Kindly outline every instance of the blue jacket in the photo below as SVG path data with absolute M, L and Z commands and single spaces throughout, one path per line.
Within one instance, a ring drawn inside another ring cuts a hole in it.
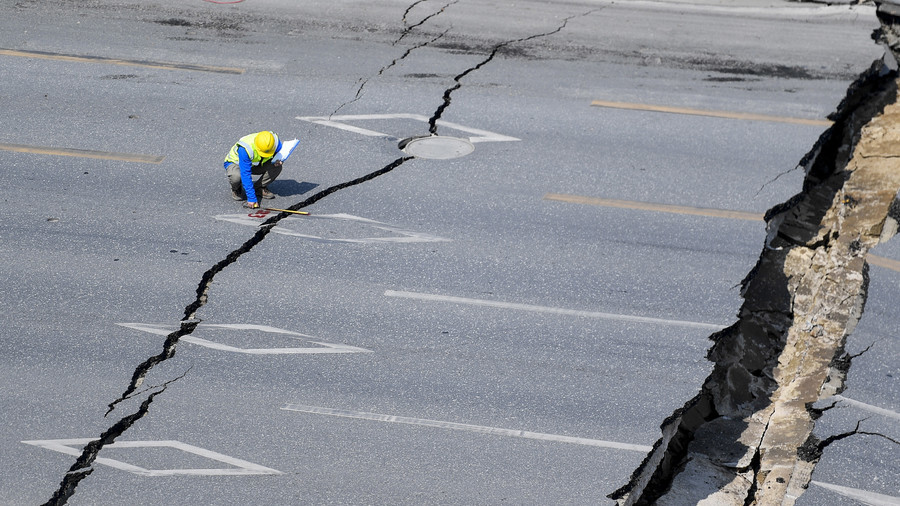
M 239 158 L 239 166 L 242 183 L 248 202 L 253 203 L 257 202 L 257 200 L 252 177 L 252 163 L 249 155 L 245 149 L 239 146 L 237 150 Z M 275 151 L 276 154 L 282 149 L 282 141 L 279 138 Z M 224 165 L 226 168 L 231 163 L 226 161 Z

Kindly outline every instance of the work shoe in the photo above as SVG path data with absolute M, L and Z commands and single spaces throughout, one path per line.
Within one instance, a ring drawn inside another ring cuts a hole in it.
M 277 195 L 270 191 L 265 187 L 262 187 L 260 192 L 259 193 L 262 198 L 267 199 L 274 199 L 278 196 Z
M 231 194 L 233 199 L 236 201 L 242 201 L 246 200 L 246 198 L 243 191 L 238 191 L 232 190 Z

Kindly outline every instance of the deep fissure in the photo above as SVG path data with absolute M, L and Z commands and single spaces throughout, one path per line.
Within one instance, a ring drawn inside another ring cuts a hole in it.
M 698 394 L 662 424 L 662 436 L 625 486 L 609 495 L 621 505 L 662 503 L 692 504 L 704 500 L 733 505 L 790 504 L 805 490 L 823 448 L 837 440 L 864 432 L 858 429 L 819 442 L 812 433 L 815 421 L 825 408 L 814 409 L 813 403 L 842 393 L 852 357 L 844 351 L 846 340 L 863 314 L 868 288 L 867 251 L 896 232 L 885 227 L 900 185 L 900 171 L 893 151 L 900 134 L 897 75 L 887 55 L 884 61 L 877 61 L 852 84 L 831 118 L 833 122 L 798 165 L 806 171 L 801 193 L 766 212 L 768 236 L 758 262 L 740 285 L 744 301 L 735 324 L 710 337 L 713 342 L 707 357 L 715 366 Z
M 856 435 L 867 435 L 883 439 L 897 445 L 900 445 L 900 441 L 880 433 L 860 430 L 861 425 L 866 419 L 857 421 L 855 428 L 850 431 L 832 435 L 822 440 L 811 434 L 809 438 L 800 449 L 799 453 L 801 458 L 808 461 L 816 461 L 821 458 L 824 451 L 827 447 L 836 442 Z
M 408 48 L 401 56 L 395 59 L 389 64 L 383 67 L 376 73 L 374 77 L 378 77 L 401 61 L 408 57 L 414 50 L 429 46 L 443 37 L 450 31 L 448 29 L 429 40 Z M 356 102 L 362 98 L 364 88 L 372 78 L 363 78 L 357 90 L 354 98 L 349 101 L 342 104 L 333 111 L 329 116 L 330 118 L 337 114 L 340 110 L 349 105 Z
M 158 386 L 159 390 L 151 392 L 141 404 L 136 412 L 124 417 L 100 435 L 99 439 L 89 442 L 81 454 L 65 475 L 58 488 L 44 506 L 55 506 L 64 505 L 75 492 L 79 483 L 93 472 L 93 464 L 102 448 L 107 445 L 111 444 L 137 421 L 147 414 L 150 406 L 156 396 L 163 393 L 170 384 L 185 377 L 185 373 Z
M 392 45 L 396 45 L 400 42 L 416 28 L 422 25 L 434 17 L 442 13 L 451 6 L 459 2 L 459 0 L 453 0 L 446 4 L 437 11 L 425 17 L 417 23 L 408 26 L 408 27 Z M 406 23 L 406 17 L 409 11 L 407 11 L 403 17 L 403 22 Z
M 264 221 L 254 235 L 241 246 L 229 253 L 226 257 L 204 273 L 196 290 L 197 298 L 186 306 L 180 328 L 166 337 L 162 352 L 147 359 L 136 368 L 129 386 L 122 395 L 108 406 L 107 416 L 120 403 L 132 397 L 152 368 L 162 362 L 174 356 L 177 343 L 183 337 L 192 333 L 201 321 L 195 317 L 197 312 L 207 303 L 210 287 L 216 275 L 250 251 L 264 239 L 279 221 L 292 215 L 283 211 Z M 86 445 L 81 454 L 62 480 L 59 488 L 45 505 L 50 506 L 63 506 L 75 492 L 79 483 L 93 471 L 92 465 L 103 447 L 112 443 L 138 421 L 146 415 L 154 398 L 165 391 L 167 385 L 181 377 L 163 384 L 159 391 L 151 392 L 136 412 L 123 418 L 95 440 Z M 291 206 L 288 210 L 299 210 L 312 204 L 339 190 L 365 182 L 385 174 L 400 166 L 413 157 L 401 157 L 380 169 L 358 178 L 326 188 L 305 200 Z
M 455 85 L 445 90 L 442 98 L 442 102 L 428 121 L 430 135 L 437 135 L 437 127 L 436 122 L 441 119 L 444 112 L 451 103 L 451 94 L 462 87 L 462 79 L 492 61 L 501 49 L 509 45 L 549 36 L 558 33 L 563 30 L 571 19 L 587 16 L 601 9 L 593 9 L 584 13 L 570 16 L 564 18 L 560 26 L 551 31 L 522 38 L 509 40 L 496 44 L 486 58 L 474 66 L 467 69 L 454 77 Z
M 191 334 L 200 322 L 196 317 L 196 312 L 207 303 L 209 290 L 216 275 L 250 251 L 268 235 L 278 222 L 292 215 L 284 212 L 280 212 L 262 223 L 256 233 L 241 246 L 231 252 L 227 256 L 204 273 L 196 291 L 197 297 L 185 309 L 180 329 L 168 335 L 161 353 L 148 359 L 137 368 L 130 384 L 119 400 L 110 405 L 111 409 L 139 387 L 147 373 L 157 364 L 173 356 L 175 352 L 175 346 L 181 337 Z M 286 210 L 296 211 L 309 206 L 333 193 L 368 181 L 392 171 L 414 157 L 401 157 L 380 169 L 358 178 L 326 188 L 305 200 L 290 206 Z
M 209 292 L 215 276 L 263 241 L 279 221 L 291 215 L 282 211 L 261 223 L 254 235 L 203 274 L 196 290 L 196 298 L 186 307 L 178 330 L 167 335 L 160 353 L 149 358 L 136 367 L 128 386 L 121 396 L 108 405 L 107 416 L 122 402 L 133 397 L 149 372 L 157 365 L 173 357 L 178 343 L 183 336 L 191 335 L 201 322 L 196 313 L 208 302 Z M 156 396 L 164 392 L 168 384 L 181 378 L 181 376 L 163 384 L 159 390 L 150 393 L 136 412 L 125 417 L 101 434 L 100 438 L 89 443 L 63 478 L 57 491 L 46 504 L 50 506 L 63 506 L 75 492 L 80 482 L 94 471 L 92 465 L 103 447 L 114 442 L 138 421 L 149 413 L 149 408 Z M 552 31 L 523 38 L 503 42 L 495 46 L 488 57 L 477 65 L 456 76 L 455 86 L 445 91 L 443 101 L 429 121 L 430 132 L 436 136 L 436 122 L 450 103 L 450 94 L 462 86 L 461 79 L 490 62 L 504 46 L 554 34 L 560 32 L 571 19 L 588 15 L 599 9 L 594 9 L 585 13 L 565 18 L 560 26 Z M 405 156 L 397 159 L 380 169 L 358 178 L 325 189 L 305 200 L 290 206 L 287 210 L 296 211 L 306 207 L 339 190 L 368 181 L 392 171 L 415 157 Z M 380 71 L 379 75 L 418 48 L 428 45 L 443 37 L 444 32 L 431 40 L 408 49 L 402 56 Z M 454 0 L 446 5 L 439 11 L 407 29 L 397 42 L 413 29 L 459 0 Z M 404 23 L 409 12 L 420 0 L 409 6 L 403 18 Z M 356 100 L 360 98 L 364 81 L 357 92 Z
M 362 78 L 358 88 L 353 99 L 338 106 L 329 116 L 329 118 L 337 114 L 340 110 L 349 105 L 356 102 L 362 98 L 364 88 L 371 79 L 382 75 L 388 70 L 407 58 L 413 51 L 431 45 L 446 35 L 450 29 L 448 29 L 431 39 L 408 48 L 400 57 L 396 58 L 389 64 L 384 66 L 371 78 Z M 394 41 L 391 46 L 396 45 L 404 38 L 416 28 L 420 26 L 433 17 L 444 12 L 449 6 L 458 2 L 460 0 L 455 0 L 443 6 L 439 11 L 438 11 L 426 17 L 418 23 L 407 27 L 402 33 L 399 38 Z M 406 17 L 414 6 L 426 0 L 421 0 L 411 5 L 403 15 L 402 22 L 406 25 Z
M 429 0 L 417 0 L 407 7 L 401 19 L 401 21 L 405 26 L 407 23 L 407 16 L 409 15 L 413 8 L 414 8 L 418 5 L 428 1 Z

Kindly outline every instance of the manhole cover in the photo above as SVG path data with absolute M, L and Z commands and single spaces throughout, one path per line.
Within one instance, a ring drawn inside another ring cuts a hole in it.
M 403 151 L 408 154 L 418 158 L 435 159 L 450 159 L 464 156 L 469 154 L 475 150 L 474 145 L 468 140 L 454 137 L 433 135 L 433 136 L 412 137 L 401 141 L 398 146 Z

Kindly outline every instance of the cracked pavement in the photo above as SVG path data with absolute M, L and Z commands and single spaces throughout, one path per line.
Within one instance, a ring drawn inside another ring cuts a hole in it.
M 812 433 L 815 418 L 822 414 L 810 406 L 845 390 L 845 379 L 853 358 L 845 352 L 847 336 L 853 332 L 864 312 L 870 273 L 865 258 L 869 249 L 893 236 L 886 223 L 892 203 L 900 192 L 900 167 L 896 166 L 894 151 L 899 136 L 896 73 L 879 60 L 850 87 L 846 97 L 831 118 L 835 123 L 822 134 L 802 163 L 806 175 L 801 193 L 765 213 L 769 234 L 759 261 L 742 283 L 743 304 L 737 323 L 711 337 L 714 343 L 708 356 L 716 365 L 699 394 L 663 424 L 663 436 L 628 484 L 612 495 L 620 504 L 656 503 L 671 504 L 711 501 L 717 504 L 792 504 L 809 485 L 817 461 L 830 443 L 863 432 L 856 430 L 819 441 Z
M 0 37 L 0 48 L 147 62 L 159 61 L 242 69 L 229 73 L 1 55 L 5 88 L 0 94 L 10 119 L 0 143 L 49 147 L 52 153 L 5 151 L 12 183 L 0 193 L 8 300 L 0 372 L 3 381 L 0 454 L 15 466 L 0 479 L 0 503 L 116 504 L 267 503 L 598 503 L 623 484 L 659 434 L 659 424 L 696 393 L 711 371 L 707 325 L 729 325 L 742 302 L 736 285 L 750 272 L 767 237 L 761 223 L 549 202 L 540 197 L 548 192 L 759 212 L 786 201 L 803 186 L 800 171 L 788 172 L 816 141 L 822 128 L 595 108 L 593 99 L 820 118 L 834 110 L 852 80 L 880 54 L 868 37 L 876 22 L 871 9 L 777 5 L 778 9 L 667 2 L 557 4 L 531 1 L 514 8 L 476 1 L 387 2 L 367 9 L 352 1 L 295 4 L 274 0 L 237 4 L 118 1 L 85 4 L 18 2 Z M 800 504 L 845 504 L 848 492 L 900 496 L 894 470 L 897 400 L 896 270 L 874 266 L 858 281 L 869 286 L 864 315 L 842 348 L 847 380 L 823 399 L 807 447 L 823 453 Z M 312 212 L 308 220 L 270 212 L 254 231 L 213 217 L 241 212 L 228 198 L 218 159 L 235 137 L 263 127 L 302 141 L 274 189 L 275 207 Z M 413 160 L 387 139 L 425 134 L 466 136 L 452 124 L 512 136 L 519 141 L 478 142 L 472 155 L 453 160 Z M 417 114 L 431 118 L 426 124 L 403 117 L 339 121 L 385 133 L 383 139 L 296 119 L 297 116 Z M 53 154 L 55 147 L 165 156 L 159 164 Z M 336 342 L 367 353 L 251 354 L 239 351 L 313 348 Z M 166 338 L 116 324 L 135 322 L 172 329 Z M 831 332 L 824 317 L 798 326 L 801 332 Z M 323 239 L 318 241 L 269 233 L 277 225 Z M 102 442 L 76 445 L 64 456 L 58 443 L 91 437 Z M 873 251 L 900 260 L 898 247 L 887 241 Z M 845 245 L 857 257 L 872 245 L 860 239 Z M 744 469 L 765 469 L 766 457 L 749 457 Z M 841 209 L 866 207 L 854 190 Z M 175 469 L 204 470 L 208 476 L 165 475 Z M 389 230 L 411 230 L 404 242 L 392 242 Z M 442 238 L 442 242 L 415 242 L 418 233 Z M 173 442 L 153 450 L 125 445 Z M 378 242 L 339 242 L 376 236 Z

